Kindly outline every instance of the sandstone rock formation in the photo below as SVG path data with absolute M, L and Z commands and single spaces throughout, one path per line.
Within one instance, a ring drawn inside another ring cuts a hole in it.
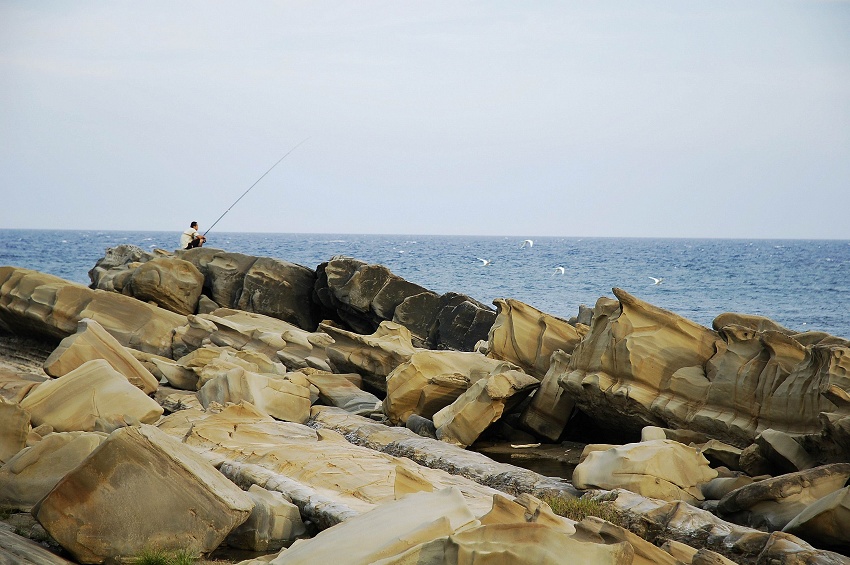
M 107 434 L 99 432 L 61 432 L 48 435 L 33 445 L 19 452 L 0 468 L 0 508 L 30 511 L 35 504 L 51 491 L 60 480 L 93 452 L 106 438 Z
M 307 379 L 301 373 L 292 373 L 278 377 L 249 372 L 238 366 L 224 374 L 214 378 L 202 386 L 198 394 L 201 403 L 206 409 L 213 401 L 223 405 L 231 403 L 249 402 L 262 412 L 280 420 L 303 423 L 309 418 L 311 402 Z
M 187 322 L 185 317 L 123 295 L 99 290 L 93 290 L 57 277 L 25 269 L 10 267 L 0 267 L 0 330 L 23 335 L 35 335 L 45 339 L 58 341 L 74 333 L 80 320 L 90 318 L 95 320 L 123 345 L 144 351 L 168 357 L 172 355 L 172 331 Z
M 570 360 L 570 355 L 561 350 L 557 350 L 552 353 L 548 371 L 543 377 L 540 386 L 521 415 L 520 422 L 524 428 L 552 441 L 556 441 L 562 435 L 575 406 L 573 399 L 560 384 L 559 379 L 565 372 Z
M 609 490 L 623 488 L 645 496 L 669 501 L 680 500 L 693 503 L 704 498 L 699 486 L 716 477 L 718 473 L 709 467 L 707 460 L 695 449 L 670 440 L 652 440 L 592 452 L 573 471 L 573 484 L 579 489 L 601 488 Z
M 820 412 L 834 413 L 836 420 L 850 415 L 850 406 L 836 406 L 825 393 L 831 388 L 841 391 L 850 390 L 848 347 L 842 344 L 804 345 L 788 335 L 772 330 L 761 332 L 730 323 L 717 330 L 711 330 L 640 300 L 619 289 L 613 289 L 621 305 L 615 312 L 596 316 L 590 332 L 574 351 L 560 382 L 581 409 L 603 425 L 636 431 L 647 424 L 696 430 L 738 446 L 750 444 L 759 432 L 771 428 L 793 434 L 821 434 Z M 720 320 L 734 319 L 727 315 Z
M 58 483 L 54 489 L 33 508 L 33 514 L 49 533 L 81 563 L 101 563 L 105 560 L 125 559 L 139 555 L 144 549 L 154 547 L 172 551 L 182 549 L 197 553 L 210 552 L 218 546 L 232 529 L 246 520 L 253 506 L 251 499 L 190 449 L 151 426 L 121 428 L 112 433 L 101 446 Z M 153 517 L 157 519 L 126 519 L 130 508 L 134 517 Z
M 403 424 L 413 413 L 430 419 L 436 413 L 452 403 L 475 382 L 500 373 L 516 371 L 517 367 L 509 363 L 488 358 L 477 352 L 416 350 L 407 359 L 392 370 L 386 377 L 386 397 L 383 403 L 383 410 L 393 424 Z
M 513 299 L 498 299 L 493 302 L 497 307 L 497 315 L 488 336 L 488 356 L 513 363 L 540 380 L 548 373 L 551 355 L 557 350 L 570 354 L 589 329 L 585 326 L 576 327 L 563 320 L 540 311 L 533 307 Z
M 54 377 L 60 377 L 76 369 L 86 362 L 96 359 L 104 359 L 118 372 L 126 377 L 129 382 L 147 394 L 155 392 L 158 386 L 158 381 L 150 372 L 95 320 L 85 318 L 79 321 L 76 333 L 63 339 L 57 348 L 44 363 L 44 372 Z
M 792 533 L 815 544 L 839 548 L 846 550 L 850 545 L 850 497 L 850 487 L 844 487 L 819 499 L 807 507 L 785 525 L 782 531 Z
M 228 546 L 258 552 L 278 551 L 285 544 L 290 543 L 299 537 L 305 534 L 306 530 L 297 507 L 281 493 L 267 490 L 256 485 L 251 485 L 247 492 L 254 505 L 253 509 L 247 520 L 237 527 L 228 535 L 226 542 Z
M 410 333 L 405 327 L 391 322 L 383 322 L 372 335 L 362 335 L 332 327 L 326 324 L 320 324 L 319 329 L 332 337 L 333 343 L 327 345 L 325 349 L 333 371 L 339 373 L 354 372 L 363 376 L 366 385 L 382 393 L 386 392 L 386 378 L 396 367 L 410 359 L 416 350 L 412 344 Z
M 727 494 L 720 500 L 717 510 L 722 517 L 737 523 L 772 530 L 781 530 L 793 519 L 814 502 L 843 488 L 850 478 L 850 463 L 841 463 L 828 465 L 767 479 L 743 486 Z
M 94 431 L 98 425 L 106 425 L 130 421 L 153 423 L 163 414 L 162 407 L 129 382 L 125 377 L 113 369 L 105 359 L 89 361 L 62 377 L 41 383 L 21 401 L 21 407 L 30 412 L 33 425 L 49 424 L 57 431 Z
M 8 402 L 0 395 L 0 465 L 4 464 L 26 446 L 27 437 L 31 429 L 30 414 L 16 403 Z
M 509 370 L 480 378 L 458 397 L 453 403 L 437 412 L 433 417 L 437 439 L 465 447 L 472 444 L 485 429 L 501 417 L 503 413 L 511 408 L 539 386 L 539 382 L 533 377 L 517 370 Z
M 357 374 L 340 375 L 312 369 L 304 369 L 302 373 L 307 380 L 319 390 L 319 401 L 327 405 L 338 407 L 351 413 L 367 416 L 381 409 L 381 401 L 374 395 L 361 389 L 362 378 Z

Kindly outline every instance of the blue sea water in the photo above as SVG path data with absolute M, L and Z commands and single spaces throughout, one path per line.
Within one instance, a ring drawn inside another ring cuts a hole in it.
M 532 237 L 533 247 L 520 247 L 524 238 L 510 237 L 314 234 L 210 233 L 207 246 L 254 255 L 278 258 L 312 268 L 338 254 L 385 265 L 397 275 L 439 293 L 451 291 L 464 293 L 488 305 L 496 298 L 515 298 L 550 314 L 566 318 L 576 315 L 580 304 L 593 305 L 600 296 L 613 297 L 611 287 L 619 287 L 644 300 L 709 327 L 718 314 L 729 312 L 763 315 L 795 331 L 822 331 L 850 339 L 850 240 L 748 240 Z M 133 232 L 30 230 L 0 230 L 0 264 L 34 269 L 88 285 L 88 273 L 106 249 L 126 242 L 148 250 L 155 248 L 174 250 L 180 237 L 178 232 Z M 651 277 L 663 278 L 662 284 L 654 285 Z M 554 273 L 558 266 L 564 267 L 564 275 Z M 480 258 L 492 261 L 485 267 Z

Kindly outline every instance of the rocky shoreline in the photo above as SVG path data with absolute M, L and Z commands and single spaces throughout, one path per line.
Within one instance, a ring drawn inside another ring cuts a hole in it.
M 0 509 L 11 515 L 29 511 L 54 552 L 55 561 L 10 528 L 0 528 L 0 548 L 22 563 L 128 563 L 149 549 L 186 550 L 200 557 L 229 546 L 265 555 L 241 563 L 469 563 L 472 555 L 490 555 L 493 563 L 560 563 L 566 554 L 588 563 L 850 563 L 850 513 L 845 509 L 850 471 L 850 341 L 819 332 L 795 333 L 761 317 L 726 312 L 709 329 L 619 290 L 566 321 L 509 298 L 494 301 L 495 310 L 460 293 L 436 294 L 377 265 L 337 256 L 313 269 L 284 261 L 203 248 L 172 253 L 121 246 L 107 250 L 90 272 L 91 288 L 25 269 L 0 266 Z M 615 514 L 617 524 L 592 516 L 564 517 L 560 507 L 580 501 L 601 503 Z M 525 468 L 534 457 L 576 466 L 570 478 L 550 477 Z

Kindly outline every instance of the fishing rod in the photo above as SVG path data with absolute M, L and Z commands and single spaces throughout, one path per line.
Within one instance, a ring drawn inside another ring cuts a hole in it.
M 272 170 L 290 154 L 301 145 L 308 141 L 309 137 L 303 140 L 296 145 L 285 154 L 261 176 L 221 215 L 202 235 L 205 237 L 208 232 L 243 198 L 255 186 Z

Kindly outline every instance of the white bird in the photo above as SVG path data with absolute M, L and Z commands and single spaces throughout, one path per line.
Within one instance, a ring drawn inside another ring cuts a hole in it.
M 660 285 L 663 280 L 663 278 L 657 278 L 650 276 L 649 278 L 653 280 L 655 282 L 652 284 L 656 285 Z
M 487 266 L 491 264 L 491 261 L 486 259 L 480 258 L 477 259 L 482 262 L 482 266 Z
M 533 246 L 533 240 L 527 239 L 522 242 L 521 248 L 525 248 L 526 246 L 530 248 Z
M 564 267 L 560 266 L 557 266 L 552 274 L 552 276 L 559 275 L 557 274 L 563 275 L 565 274 L 565 270 Z

